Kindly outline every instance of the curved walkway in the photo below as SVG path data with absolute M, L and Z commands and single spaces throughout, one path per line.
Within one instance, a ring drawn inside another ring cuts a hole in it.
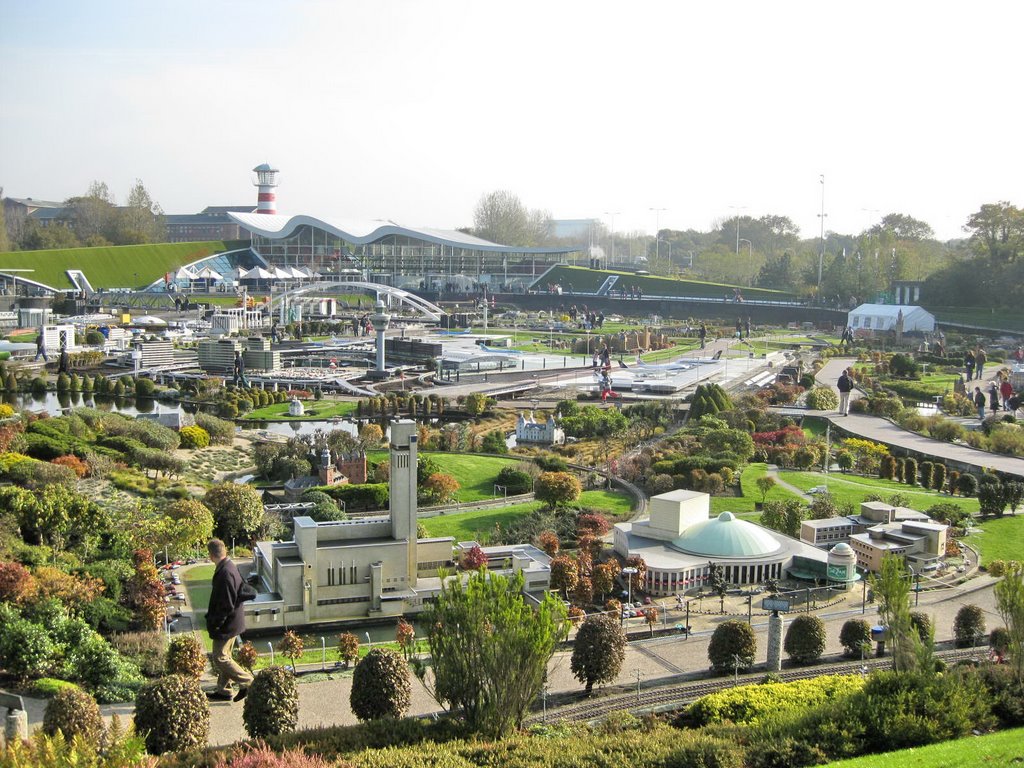
M 782 409 L 793 415 L 815 416 L 828 420 L 835 427 L 853 435 L 892 446 L 905 451 L 938 458 L 944 461 L 980 469 L 985 468 L 1024 478 L 1024 459 L 987 452 L 966 446 L 937 440 L 907 430 L 886 419 L 872 415 L 852 413 L 845 417 L 836 412 L 801 409 Z M 842 370 L 857 361 L 851 358 L 833 358 L 816 375 L 816 379 L 820 384 L 834 388 Z M 861 395 L 855 391 L 850 399 L 855 399 Z

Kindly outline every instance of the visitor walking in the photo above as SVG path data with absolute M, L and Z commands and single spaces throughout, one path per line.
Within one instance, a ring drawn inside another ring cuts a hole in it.
M 976 361 L 974 353 L 970 350 L 967 350 L 964 357 L 964 364 L 966 375 L 966 380 L 969 382 L 973 380 L 974 376 L 974 370 Z
M 850 394 L 853 388 L 853 381 L 850 369 L 844 369 L 837 382 L 837 387 L 839 391 L 839 413 L 844 416 L 848 416 L 849 412 L 849 408 Z
M 245 370 L 244 361 L 240 352 L 236 350 L 234 354 L 233 369 L 233 382 L 236 387 L 240 381 L 243 387 L 248 388 L 249 384 L 245 376 Z
M 700 342 L 700 348 L 701 350 L 705 349 L 706 338 L 707 334 L 707 329 L 706 324 L 702 322 L 699 328 L 698 334 Z
M 988 391 L 989 399 L 989 405 L 993 415 L 994 415 L 998 412 L 1000 405 L 1000 394 L 995 381 L 993 381 Z
M 36 351 L 35 362 L 42 356 L 44 363 L 48 362 L 48 357 L 46 351 L 44 331 L 41 328 L 36 338 Z
M 232 649 L 236 638 L 245 631 L 244 602 L 255 597 L 255 590 L 243 581 L 235 564 L 227 555 L 226 545 L 219 539 L 212 539 L 208 545 L 209 559 L 215 566 L 206 620 L 208 633 L 213 642 L 211 654 L 213 665 L 218 674 L 216 690 L 207 693 L 208 698 L 215 701 L 239 701 L 245 698 L 253 676 L 232 659 Z M 233 693 L 230 688 L 232 681 L 238 685 L 238 693 Z
M 68 353 L 66 347 L 62 347 L 60 351 L 58 366 L 58 374 L 66 374 L 70 373 L 70 362 Z
M 1014 393 L 1012 384 L 1010 382 L 1008 377 L 1004 376 L 1002 379 L 1000 386 L 1000 393 L 1002 401 L 1003 410 L 1010 410 L 1009 402 Z
M 985 397 L 980 388 L 976 386 L 974 391 L 973 400 L 978 412 L 979 421 L 984 421 L 985 415 L 985 408 L 986 402 Z
M 975 354 L 975 358 L 976 380 L 982 380 L 984 366 L 987 361 L 987 356 L 983 347 L 979 346 Z

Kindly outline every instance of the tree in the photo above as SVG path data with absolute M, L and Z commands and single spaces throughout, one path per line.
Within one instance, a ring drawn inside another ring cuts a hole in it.
M 357 636 L 350 632 L 346 632 L 339 635 L 337 650 L 340 661 L 347 667 L 359 658 L 359 642 Z
M 984 612 L 978 605 L 968 604 L 960 608 L 955 617 L 953 631 L 957 647 L 967 647 L 975 645 L 986 633 Z
M 867 621 L 860 619 L 852 619 L 845 621 L 841 629 L 839 639 L 847 656 L 853 657 L 866 655 L 871 639 L 871 626 Z
M 642 613 L 649 627 L 652 638 L 654 635 L 654 629 L 657 623 L 659 616 L 659 611 L 657 607 L 653 605 L 649 605 L 643 609 Z
M 252 673 L 259 659 L 259 653 L 255 645 L 250 642 L 245 642 L 238 646 L 235 652 L 235 656 L 239 664 Z
M 412 625 L 403 618 L 399 618 L 396 630 L 396 641 L 403 656 L 407 660 L 411 659 L 416 653 L 415 636 L 415 631 Z
M 463 569 L 475 571 L 481 568 L 486 567 L 488 560 L 487 556 L 479 545 L 475 544 L 463 556 L 460 564 Z
M 979 510 L 982 516 L 991 516 L 1002 517 L 1005 510 L 1006 504 L 1003 492 L 1002 485 L 997 482 L 992 483 L 984 483 L 978 488 L 977 495 L 979 503 Z M 970 477 L 970 475 L 965 475 L 964 477 Z
M 507 454 L 509 450 L 504 432 L 500 430 L 492 430 L 485 435 L 481 443 L 481 450 L 484 453 L 501 454 Z
M 916 219 L 908 215 L 896 213 L 890 213 L 883 217 L 880 223 L 873 227 L 870 232 L 876 235 L 887 235 L 897 240 L 925 240 L 934 238 L 934 231 L 927 223 Z
M 1003 201 L 998 203 L 982 205 L 979 211 L 970 216 L 964 228 L 970 235 L 970 244 L 976 253 L 994 263 L 1011 263 L 1017 260 L 1024 248 L 1024 212 L 1007 202 Z
M 709 585 L 713 593 L 719 596 L 720 600 L 720 612 L 724 615 L 724 598 L 727 593 L 729 585 L 724 576 L 724 570 L 721 566 L 714 563 L 709 563 L 708 578 Z
M 353 712 L 359 720 L 366 721 L 384 718 L 402 718 L 408 709 L 411 699 L 411 684 L 408 665 L 401 655 L 390 649 L 377 648 L 370 651 L 355 668 L 350 696 L 350 704 Z
M 1009 644 L 1009 651 L 1017 681 L 1024 682 L 1024 569 L 1017 563 L 1014 567 L 1008 567 L 1007 571 L 1000 581 L 995 585 L 994 589 L 998 610 L 1008 632 Z
M 762 496 L 762 506 L 766 500 L 767 494 L 776 486 L 776 481 L 773 477 L 766 475 L 757 478 L 756 484 Z
M 19 563 L 11 562 L 0 562 L 0 603 L 11 603 L 17 605 L 23 604 L 32 598 L 36 592 L 36 586 L 35 579 L 27 568 Z
M 213 515 L 207 506 L 196 499 L 180 499 L 170 503 L 164 511 L 171 524 L 169 528 L 169 545 L 177 553 L 189 552 L 202 547 L 213 537 L 214 523 Z
M 146 630 L 159 630 L 166 614 L 166 604 L 164 600 L 164 588 L 158 572 L 152 561 L 152 553 L 148 550 L 137 550 L 133 553 L 134 573 L 126 582 L 122 596 L 124 604 L 133 611 L 140 626 Z
M 558 535 L 554 531 L 546 530 L 537 535 L 537 545 L 549 558 L 553 558 L 558 552 L 560 548 L 560 541 Z
M 199 680 L 206 669 L 207 659 L 204 648 L 200 640 L 195 635 L 180 635 L 172 640 L 167 649 L 165 661 L 165 669 L 168 674 L 179 674 Z
M 374 447 L 380 445 L 384 438 L 383 432 L 380 426 L 376 424 L 367 424 L 360 428 L 359 435 L 360 440 L 365 446 Z
M 75 576 L 55 567 L 41 566 L 34 569 L 36 599 L 40 601 L 51 599 L 56 600 L 68 608 L 70 614 L 78 615 L 85 606 L 101 596 L 104 590 L 104 584 L 102 580 L 85 575 Z
M 441 592 L 424 614 L 423 623 L 427 628 L 434 675 L 433 695 L 441 703 L 459 709 L 471 731 L 494 737 L 502 736 L 519 727 L 542 688 L 548 663 L 558 642 L 564 638 L 568 630 L 567 612 L 561 601 L 549 593 L 538 605 L 528 605 L 522 594 L 524 579 L 522 572 L 510 577 L 479 571 L 471 574 L 465 583 L 442 574 Z M 424 679 L 425 667 L 416 664 L 417 675 Z
M 572 557 L 562 555 L 552 559 L 550 565 L 550 588 L 555 591 L 563 591 L 566 595 L 576 589 L 579 577 L 577 563 Z
M 773 529 L 793 538 L 799 538 L 800 525 L 805 515 L 805 508 L 799 499 L 788 499 L 786 500 L 772 500 L 764 503 L 760 519 L 762 525 Z
M 0 666 L 23 682 L 33 677 L 39 677 L 46 674 L 54 660 L 54 646 L 44 626 L 20 618 L 12 621 L 4 628 L 2 646 L 0 646 Z
M 259 492 L 251 486 L 232 483 L 223 483 L 210 488 L 205 495 L 203 501 L 212 514 L 215 522 L 215 531 L 219 537 L 229 543 L 233 537 L 245 541 L 251 541 L 263 521 L 263 504 Z
M 423 487 L 431 501 L 438 504 L 443 504 L 453 499 L 455 495 L 460 488 L 460 484 L 452 475 L 445 473 L 438 472 L 429 476 Z
M 494 405 L 496 401 L 479 392 L 473 392 L 466 396 L 464 405 L 468 414 L 474 417 L 482 415 L 486 412 Z
M 290 660 L 293 672 L 297 671 L 296 662 L 302 656 L 304 649 L 304 644 L 302 639 L 298 634 L 291 630 L 287 630 L 277 645 L 277 651 Z
M 550 213 L 545 211 L 527 209 L 514 193 L 504 190 L 498 190 L 482 196 L 475 209 L 473 218 L 474 224 L 472 233 L 483 239 L 503 245 L 532 247 L 544 242 L 547 236 Z
M 1002 484 L 1003 502 L 1004 506 L 1009 510 L 1011 515 L 1015 514 L 1016 510 L 1024 499 L 1024 483 L 1016 481 L 1007 481 Z
M 736 620 L 729 620 L 717 625 L 708 647 L 708 657 L 714 670 L 720 673 L 732 672 L 734 669 L 745 670 L 753 665 L 756 652 L 756 638 L 752 629 L 747 623 Z
M 806 614 L 802 614 L 793 619 L 787 631 L 784 642 L 784 649 L 787 654 L 796 664 L 808 664 L 817 661 L 825 650 L 826 642 L 826 631 L 824 622 L 816 616 Z
M 575 638 L 570 668 L 574 676 L 585 684 L 585 694 L 590 695 L 595 683 L 601 684 L 614 681 L 618 675 L 625 659 L 626 636 L 618 620 L 608 615 L 598 614 L 586 618 L 580 627 Z
M 166 238 L 166 228 L 163 222 L 162 209 L 153 201 L 141 180 L 137 179 L 128 195 L 125 207 L 118 209 L 115 219 L 115 233 L 112 239 L 115 244 L 148 243 L 163 242 Z
M 920 644 L 920 639 L 912 624 L 910 604 L 911 581 L 902 556 L 887 555 L 882 558 L 880 573 L 869 577 L 869 583 L 877 599 L 880 622 L 886 628 L 888 639 L 893 655 L 893 665 L 895 670 L 901 672 L 912 671 L 916 665 L 917 648 Z
M 606 595 L 614 589 L 615 569 L 610 565 L 605 562 L 594 567 L 591 578 L 593 591 L 601 596 L 602 602 Z
M 582 491 L 581 483 L 573 474 L 566 472 L 544 472 L 537 479 L 535 485 L 535 496 L 537 500 L 547 503 L 549 508 L 553 510 L 560 505 L 577 501 Z

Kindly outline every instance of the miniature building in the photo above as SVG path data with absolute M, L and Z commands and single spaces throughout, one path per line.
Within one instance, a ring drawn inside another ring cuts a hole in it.
M 827 557 L 822 551 L 777 532 L 737 518 L 729 511 L 712 518 L 710 514 L 710 498 L 708 494 L 685 490 L 677 490 L 650 498 L 650 517 L 630 523 L 618 523 L 613 528 L 614 550 L 624 558 L 637 555 L 643 558 L 647 566 L 644 589 L 654 595 L 668 595 L 682 593 L 707 581 L 712 563 L 723 568 L 725 580 L 732 585 L 756 584 L 788 575 L 795 578 L 809 578 L 808 574 L 819 570 L 824 574 Z
M 517 419 L 516 430 L 516 443 L 531 443 L 549 445 L 565 443 L 564 430 L 557 425 L 553 416 L 549 416 L 545 422 L 536 422 L 532 411 L 527 419 L 521 413 Z
M 255 569 L 259 579 L 259 597 L 246 604 L 247 627 L 251 630 L 274 630 L 287 625 L 323 623 L 379 617 L 395 617 L 419 611 L 440 592 L 441 584 L 437 569 L 454 567 L 453 537 L 417 539 L 417 425 L 411 420 L 399 420 L 391 425 L 390 463 L 390 513 L 319 523 L 306 516 L 295 517 L 293 539 L 286 542 L 259 541 L 255 551 Z M 488 558 L 507 567 L 506 571 L 524 572 L 526 596 L 540 599 L 550 581 L 549 558 L 530 545 L 485 548 Z
M 848 543 L 854 534 L 862 533 L 869 528 L 878 524 L 900 523 L 909 521 L 932 522 L 925 513 L 902 507 L 896 507 L 880 502 L 865 502 L 861 504 L 859 515 L 809 520 L 802 522 L 800 536 L 801 540 L 814 546 L 827 549 L 840 542 Z

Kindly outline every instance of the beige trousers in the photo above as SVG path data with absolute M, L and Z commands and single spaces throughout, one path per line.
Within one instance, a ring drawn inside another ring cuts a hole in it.
M 240 687 L 246 687 L 253 681 L 253 676 L 233 660 L 232 651 L 236 637 L 225 639 L 213 639 L 212 662 L 215 670 L 218 674 L 217 685 L 217 691 L 226 693 L 232 680 Z

